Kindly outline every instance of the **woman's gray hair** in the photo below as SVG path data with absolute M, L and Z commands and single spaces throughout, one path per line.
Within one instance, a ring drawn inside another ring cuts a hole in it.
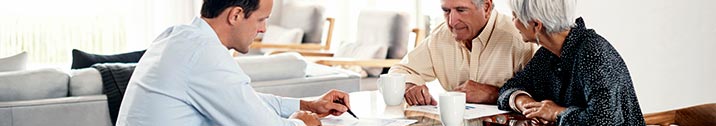
M 560 32 L 567 29 L 571 28 L 575 24 L 573 19 L 576 19 L 576 0 L 510 0 L 510 5 L 518 19 L 527 27 L 529 21 L 537 20 L 541 21 L 544 28 L 547 33 L 553 33 Z

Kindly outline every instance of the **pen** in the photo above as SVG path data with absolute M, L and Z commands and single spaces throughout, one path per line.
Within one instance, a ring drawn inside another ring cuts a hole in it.
M 337 103 L 345 106 L 348 107 L 344 102 L 343 99 L 337 99 L 332 102 Z M 351 115 L 357 119 L 359 119 L 350 109 L 349 107 L 347 111 L 350 115 Z

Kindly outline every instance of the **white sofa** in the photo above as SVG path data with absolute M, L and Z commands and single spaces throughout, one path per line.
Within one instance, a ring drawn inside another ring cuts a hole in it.
M 35 126 L 42 125 L 65 126 L 112 126 L 109 114 L 107 98 L 102 92 L 102 80 L 98 71 L 93 68 L 83 69 L 73 70 L 69 73 L 54 69 L 41 69 L 5 72 L 0 72 L 0 126 Z M 260 64 L 239 64 L 243 67 L 251 67 L 246 69 L 249 76 L 258 77 L 251 82 L 256 91 L 280 96 L 299 97 L 318 96 L 331 89 L 337 89 L 349 92 L 360 91 L 360 79 L 357 73 L 335 68 L 304 62 L 305 69 L 303 74 L 287 74 L 286 69 L 278 69 L 285 71 L 277 73 L 260 75 L 265 71 L 257 71 L 265 68 L 256 67 L 269 64 L 279 65 L 288 61 L 277 60 L 278 62 L 265 61 L 254 62 Z M 280 77 L 277 80 L 271 77 Z M 289 77 L 299 75 L 301 77 Z

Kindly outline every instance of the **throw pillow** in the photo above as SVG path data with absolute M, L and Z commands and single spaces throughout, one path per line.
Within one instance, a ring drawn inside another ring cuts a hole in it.
M 21 53 L 11 56 L 3 58 L 0 58 L 0 72 L 14 71 L 25 70 L 28 58 L 27 53 L 25 52 L 21 52 Z
M 137 63 L 142 56 L 145 52 L 146 50 L 137 51 L 125 53 L 110 55 L 102 55 L 87 53 L 73 48 L 72 53 L 73 59 L 71 68 L 74 69 L 86 68 L 91 66 L 97 63 Z
M 387 55 L 387 45 L 353 42 L 351 43 L 344 43 L 339 46 L 338 51 L 334 55 L 334 57 L 340 58 L 344 58 L 367 59 L 385 59 Z M 370 76 L 377 76 L 381 74 L 383 68 L 377 67 L 367 67 L 362 69 Z M 361 73 L 363 71 L 355 71 Z

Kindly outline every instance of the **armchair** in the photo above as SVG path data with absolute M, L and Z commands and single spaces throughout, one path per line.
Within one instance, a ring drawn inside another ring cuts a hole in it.
M 334 18 L 324 16 L 324 9 L 323 5 L 302 2 L 292 1 L 275 0 L 273 13 L 266 32 L 262 37 L 256 38 L 250 47 L 253 50 L 262 50 L 257 54 L 261 54 L 275 50 L 330 50 L 332 37 L 335 20 Z M 327 34 L 326 39 L 322 38 L 324 31 L 326 22 L 328 23 Z M 238 52 L 234 52 L 234 56 L 238 56 Z
M 360 12 L 358 23 L 358 28 L 357 41 L 352 43 L 344 43 L 337 49 L 332 52 L 324 50 L 290 50 L 274 51 L 269 54 L 281 53 L 290 51 L 299 53 L 304 56 L 311 57 L 307 59 L 319 64 L 330 66 L 359 66 L 365 68 L 368 74 L 374 76 L 380 74 L 383 68 L 389 67 L 400 62 L 401 58 L 407 54 L 409 33 L 411 32 L 415 33 L 415 46 L 421 41 L 421 30 L 416 28 L 411 30 L 408 28 L 409 18 L 406 13 L 395 11 L 381 11 L 369 10 Z

